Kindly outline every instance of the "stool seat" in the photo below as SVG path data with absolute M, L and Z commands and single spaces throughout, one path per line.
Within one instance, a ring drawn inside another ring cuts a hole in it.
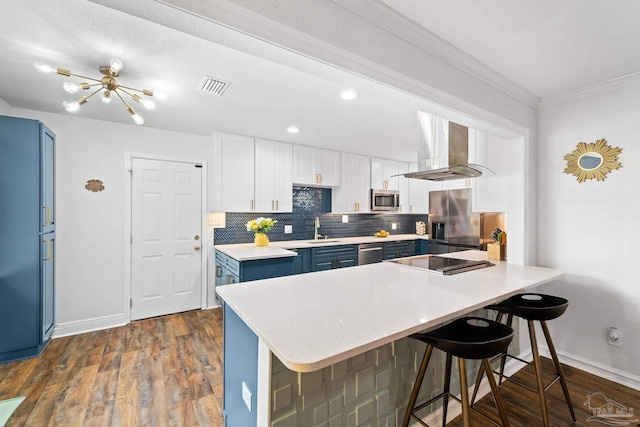
M 545 321 L 554 319 L 562 315 L 566 310 L 569 304 L 567 299 L 560 297 L 536 293 L 522 293 L 524 294 L 515 295 L 499 303 L 487 306 L 485 308 L 499 311 L 500 312 L 517 316 L 527 320 Z
M 451 323 L 435 330 L 425 333 L 418 333 L 410 335 L 411 338 L 420 340 L 456 357 L 467 359 L 486 359 L 506 351 L 514 335 L 513 329 L 501 323 L 478 317 L 467 317 L 458 319 Z

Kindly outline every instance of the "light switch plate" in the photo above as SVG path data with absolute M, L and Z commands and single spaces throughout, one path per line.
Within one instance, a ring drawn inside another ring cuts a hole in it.
M 347 215 L 342 215 L 342 223 L 348 223 L 349 221 L 349 216 Z
M 250 413 L 252 410 L 252 395 L 249 389 L 244 381 L 242 383 L 242 396 L 243 400 L 249 411 Z
M 284 233 L 287 234 L 291 234 L 292 232 L 292 225 L 285 225 L 284 228 Z
M 391 225 L 391 229 L 394 230 L 398 229 L 397 228 L 397 223 L 393 222 Z
M 209 212 L 208 215 L 208 225 L 214 228 L 225 228 L 226 226 L 226 217 L 225 212 Z

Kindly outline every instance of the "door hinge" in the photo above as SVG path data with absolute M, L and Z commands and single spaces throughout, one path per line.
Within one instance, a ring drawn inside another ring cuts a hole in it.
M 128 170 L 130 174 L 130 179 L 134 178 L 133 177 L 133 170 L 131 169 L 129 170 Z
M 130 242 L 132 245 L 133 241 L 133 235 L 130 235 Z
M 195 167 L 198 168 L 202 168 L 202 165 L 200 164 L 196 164 Z

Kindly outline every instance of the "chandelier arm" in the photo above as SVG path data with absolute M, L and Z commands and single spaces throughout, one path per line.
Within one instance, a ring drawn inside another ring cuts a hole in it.
M 100 83 L 102 82 L 100 81 L 102 80 L 80 75 L 79 74 L 69 73 L 70 76 L 78 77 L 93 81 Z
M 131 90 L 142 93 L 145 95 L 149 96 L 153 96 L 153 92 L 149 90 L 145 89 L 143 89 L 143 90 L 125 86 L 121 85 L 117 86 L 122 89 L 126 89 Z M 123 90 L 123 92 L 124 92 L 131 96 L 131 94 Z
M 127 109 L 132 108 L 129 105 L 122 97 L 119 93 L 119 92 L 116 88 L 116 90 L 111 91 L 114 92 L 127 108 Z M 117 88 L 120 89 L 120 87 Z
M 86 101 L 93 96 L 102 90 L 104 89 L 101 87 L 95 91 L 88 96 L 86 97 L 85 101 Z
M 126 90 L 124 89 L 132 89 L 125 86 L 118 85 L 118 89 L 120 90 L 129 96 L 133 98 L 133 94 L 129 92 Z M 131 90 L 136 90 L 134 89 L 133 89 Z

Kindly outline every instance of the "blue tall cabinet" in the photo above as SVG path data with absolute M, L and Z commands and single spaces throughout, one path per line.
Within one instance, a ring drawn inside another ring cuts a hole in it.
M 0 363 L 18 360 L 37 356 L 47 344 L 53 332 L 55 323 L 55 296 L 54 275 L 55 241 L 54 176 L 54 154 L 55 134 L 42 123 L 36 120 L 0 116 L 0 339 Z

